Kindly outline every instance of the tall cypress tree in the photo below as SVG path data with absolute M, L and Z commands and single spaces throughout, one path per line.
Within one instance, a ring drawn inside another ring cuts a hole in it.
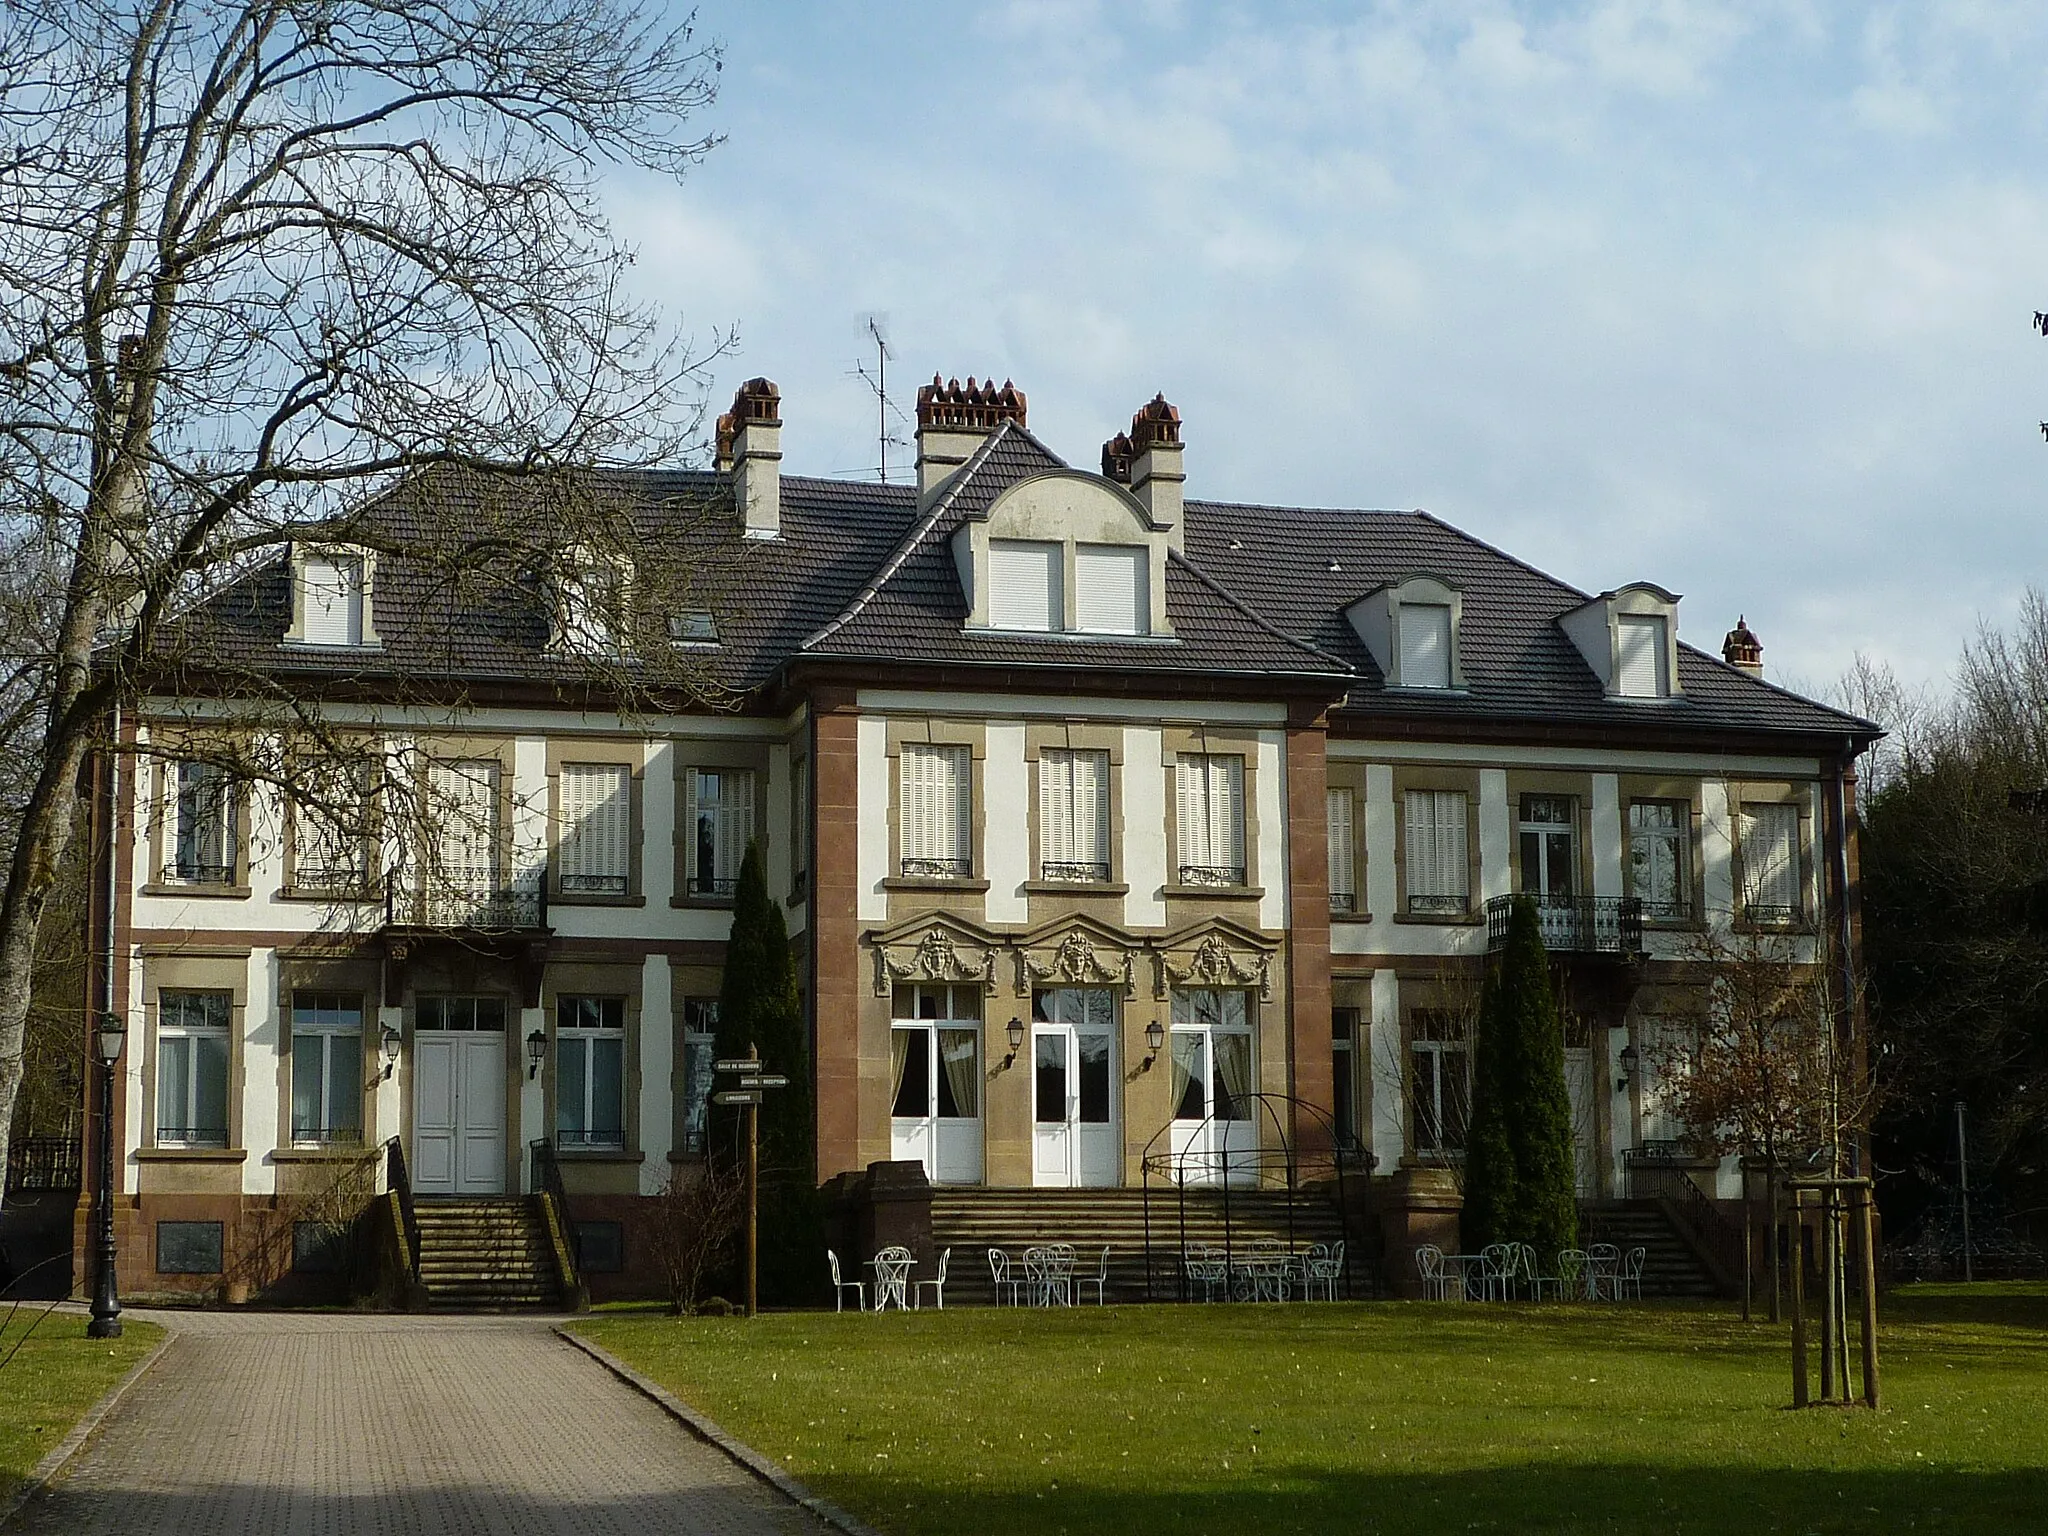
M 751 1046 L 759 1051 L 765 1072 L 787 1076 L 788 1087 L 763 1091 L 761 1111 L 760 1287 L 764 1303 L 795 1304 L 814 1299 L 822 1281 L 822 1221 L 815 1180 L 815 1128 L 809 1048 L 796 971 L 782 908 L 769 893 L 759 843 L 750 843 L 736 884 L 734 914 L 722 980 L 716 1038 L 720 1057 L 744 1057 Z M 722 1126 L 719 1144 L 744 1156 L 738 1110 Z
M 1473 1115 L 1467 1142 L 1467 1171 L 1461 1235 L 1468 1252 L 1496 1242 L 1527 1242 L 1544 1262 L 1576 1242 L 1577 1220 L 1572 1115 L 1564 1067 L 1563 1023 L 1553 995 L 1535 902 L 1522 897 L 1514 902 L 1506 950 L 1485 983 L 1476 1047 Z

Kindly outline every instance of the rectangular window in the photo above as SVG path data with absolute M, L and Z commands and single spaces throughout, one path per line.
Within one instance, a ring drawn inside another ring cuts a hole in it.
M 1247 879 L 1244 806 L 1244 759 L 1239 755 L 1182 753 L 1177 757 L 1176 798 L 1179 884 L 1184 885 L 1244 885 Z
M 979 1117 L 979 1046 L 981 995 L 979 985 L 899 986 L 894 991 L 892 1036 L 893 1118 L 969 1120 Z
M 1333 1118 L 1338 1144 L 1347 1150 L 1356 1150 L 1362 1146 L 1357 1110 L 1357 1039 L 1360 1028 L 1360 1010 L 1341 1006 L 1332 1010 L 1332 1028 Z
M 583 1273 L 621 1273 L 625 1268 L 624 1223 L 617 1221 L 577 1221 L 571 1228 L 578 1270 Z
M 157 1272 L 171 1274 L 220 1274 L 224 1267 L 223 1239 L 224 1223 L 216 1221 L 161 1221 L 156 1224 Z
M 1617 652 L 1616 693 L 1625 697 L 1660 698 L 1670 694 L 1665 618 L 1661 616 L 1627 615 L 1617 619 Z
M 355 1144 L 362 1140 L 363 1062 L 363 1004 L 360 995 L 295 990 L 292 997 L 291 1135 L 294 1145 Z
M 1750 922 L 1762 924 L 1790 924 L 1798 921 L 1802 915 L 1798 807 L 1788 804 L 1744 804 L 1739 823 L 1739 854 L 1742 872 L 1743 916 Z
M 1448 605 L 1404 603 L 1399 605 L 1399 686 L 1446 689 L 1451 686 L 1452 628 L 1452 610 Z
M 564 996 L 557 1001 L 556 1142 L 561 1148 L 624 1148 L 623 1106 L 624 1102 L 625 999 L 617 997 Z
M 992 540 L 989 547 L 989 622 L 993 628 L 1047 632 L 1064 629 L 1063 548 L 1059 543 Z
M 1149 633 L 1149 550 L 1142 546 L 1082 545 L 1077 546 L 1075 560 L 1077 629 L 1084 632 L 1133 635 Z
M 422 1030 L 501 1032 L 505 1030 L 505 1000 L 498 997 L 462 995 L 422 995 L 416 999 L 416 1028 Z
M 685 999 L 682 1070 L 682 1146 L 687 1153 L 701 1154 L 705 1151 L 710 1093 L 715 1089 L 716 1031 L 719 1007 L 716 999 Z
M 560 771 L 559 889 L 565 894 L 626 895 L 630 890 L 632 817 L 631 812 L 632 770 L 625 764 L 563 764 Z
M 1459 791 L 1417 790 L 1405 795 L 1406 849 L 1405 870 L 1408 911 L 1417 914 L 1464 914 L 1469 906 L 1469 865 L 1467 839 L 1467 796 Z
M 1359 910 L 1353 792 L 1345 788 L 1332 788 L 1327 791 L 1326 821 L 1328 842 L 1329 908 L 1332 914 L 1353 914 Z
M 1041 878 L 1050 881 L 1108 881 L 1111 871 L 1109 852 L 1109 755 L 1106 751 L 1045 749 L 1039 759 Z
M 488 759 L 434 762 L 429 767 L 427 812 L 432 839 L 436 894 L 446 894 L 455 910 L 446 920 L 460 920 L 469 901 L 494 895 L 499 889 L 500 833 L 500 761 Z
M 1568 795 L 1526 794 L 1520 797 L 1518 827 L 1521 891 L 1544 902 L 1567 903 L 1576 890 L 1576 801 Z
M 1470 1101 L 1470 1049 L 1464 1032 L 1450 1015 L 1433 1012 L 1419 1012 L 1412 1016 L 1410 1053 L 1411 1131 L 1415 1153 L 1424 1156 L 1455 1156 L 1463 1154 Z
M 688 893 L 696 897 L 731 898 L 736 890 L 739 870 L 754 832 L 755 775 L 751 769 L 694 769 L 690 775 Z
M 229 1143 L 229 1090 L 231 995 L 226 992 L 164 992 L 158 994 L 157 1135 L 158 1145 L 226 1147 Z
M 367 767 L 354 763 L 324 763 L 311 766 L 298 778 L 302 787 L 294 792 L 292 889 L 304 892 L 360 893 L 369 884 L 370 802 Z
M 192 883 L 233 885 L 238 862 L 235 796 L 229 772 L 216 764 L 188 761 L 173 765 L 172 852 L 165 878 Z
M 1687 872 L 1690 814 L 1686 802 L 1662 801 L 1632 801 L 1629 807 L 1628 854 L 1631 894 L 1642 903 L 1643 916 L 1650 920 L 1681 920 L 1689 916 L 1689 884 Z
M 308 555 L 302 563 L 303 597 L 301 640 L 305 645 L 354 646 L 364 643 L 365 563 L 358 557 L 328 555 Z
M 972 875 L 971 755 L 966 746 L 911 744 L 901 748 L 899 809 L 902 875 L 914 877 L 965 878 Z

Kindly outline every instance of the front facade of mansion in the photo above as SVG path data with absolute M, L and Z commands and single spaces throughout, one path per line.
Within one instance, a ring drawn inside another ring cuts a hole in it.
M 1228 1177 L 1271 1131 L 1250 1109 L 1266 1093 L 1302 1146 L 1333 1134 L 1382 1180 L 1457 1160 L 1470 1061 L 1460 1021 L 1513 893 L 1534 893 L 1574 1011 L 1569 1056 L 1585 1195 L 1625 1194 L 1631 1150 L 1666 1138 L 1649 1047 L 1704 933 L 1771 932 L 1812 953 L 1841 901 L 1855 759 L 1872 727 L 1763 683 L 1753 639 L 1739 629 L 1725 659 L 1681 644 L 1676 596 L 1644 583 L 1588 597 L 1425 515 L 1210 503 L 1185 495 L 1180 417 L 1157 398 L 1082 471 L 1031 435 L 1019 391 L 936 381 L 921 392 L 915 485 L 782 477 L 780 397 L 761 379 L 740 389 L 713 472 L 646 477 L 648 504 L 681 486 L 718 509 L 723 580 L 664 627 L 719 686 L 721 706 L 622 711 L 561 682 L 565 618 L 478 635 L 454 656 L 407 642 L 423 601 L 395 553 L 313 542 L 217 605 L 243 656 L 287 682 L 349 677 L 319 708 L 418 783 L 432 857 L 342 831 L 286 789 L 242 780 L 204 745 L 214 707 L 201 691 L 157 694 L 128 722 L 118 812 L 115 1000 L 131 1030 L 117 1091 L 123 1289 L 214 1287 L 282 1213 L 396 1137 L 418 1196 L 493 1198 L 532 1188 L 535 1141 L 552 1147 L 596 1292 L 645 1286 L 647 1199 L 703 1152 L 723 954 L 741 854 L 756 839 L 801 960 L 821 1181 L 884 1160 L 916 1160 L 937 1185 L 1132 1187 L 1162 1154 Z M 429 477 L 393 497 L 394 517 L 448 516 Z

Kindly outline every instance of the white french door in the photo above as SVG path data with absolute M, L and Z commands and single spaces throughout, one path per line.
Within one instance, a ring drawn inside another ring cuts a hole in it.
M 932 1183 L 975 1184 L 983 1179 L 983 1133 L 981 1110 L 980 988 L 976 985 L 897 987 L 891 1036 L 893 1085 L 891 1128 L 892 1156 L 899 1160 L 922 1162 Z
M 1173 993 L 1169 1042 L 1173 1112 L 1170 1140 L 1184 1183 L 1251 1185 L 1258 1183 L 1256 1106 L 1249 1096 L 1256 1091 L 1255 1062 L 1248 993 L 1236 990 L 1190 989 Z
M 414 1119 L 412 1185 L 422 1195 L 493 1195 L 505 1192 L 507 1087 L 503 1001 L 492 998 L 437 997 L 420 999 L 414 1031 Z
M 1056 988 L 1036 991 L 1033 1001 L 1034 1183 L 1042 1187 L 1111 1187 L 1119 1183 L 1120 1138 L 1115 1089 L 1116 1002 L 1113 990 L 1090 988 Z

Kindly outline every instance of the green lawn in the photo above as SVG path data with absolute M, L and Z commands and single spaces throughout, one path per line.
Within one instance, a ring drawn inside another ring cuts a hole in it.
M 1890 1298 L 1884 1336 L 1887 1412 L 1791 1411 L 1784 1331 L 1738 1322 L 1722 1307 L 1544 1307 L 1387 1303 L 770 1316 L 752 1322 L 602 1314 L 576 1326 L 589 1338 L 638 1366 L 830 1498 L 890 1533 L 1391 1532 L 1956 1532 L 2048 1532 L 2048 1286 L 1918 1287 Z
M 153 1324 L 125 1319 L 122 1338 L 103 1341 L 87 1339 L 85 1317 L 62 1313 L 40 1316 L 44 1308 L 26 1303 L 9 1318 L 7 1309 L 0 1306 L 0 1359 L 5 1359 L 26 1334 L 26 1342 L 0 1370 L 0 1501 L 8 1497 L 48 1451 L 57 1444 L 83 1414 L 158 1342 L 162 1330 Z

